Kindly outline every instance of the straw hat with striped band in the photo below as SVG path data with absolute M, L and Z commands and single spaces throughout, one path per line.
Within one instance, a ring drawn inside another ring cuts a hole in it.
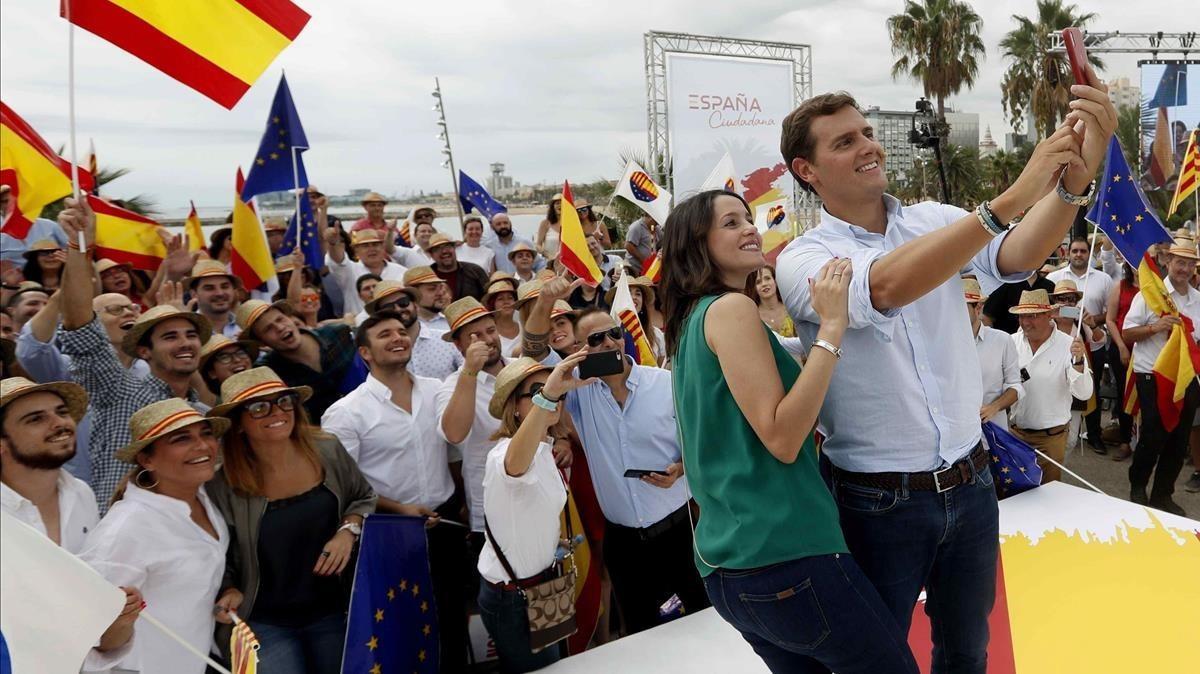
M 0 409 L 6 407 L 12 402 L 23 396 L 39 392 L 51 392 L 60 396 L 67 405 L 70 416 L 77 422 L 86 414 L 88 407 L 88 397 L 83 387 L 71 382 L 61 381 L 38 384 L 23 377 L 10 377 L 0 380 Z
M 1050 297 L 1053 297 L 1065 295 L 1071 295 L 1082 296 L 1075 281 L 1068 279 L 1063 279 L 1056 283 L 1052 292 L 1050 292 Z
M 401 293 L 407 294 L 412 301 L 416 303 L 417 299 L 415 290 L 408 288 L 400 281 L 388 280 L 378 282 L 373 290 L 372 300 L 366 303 L 365 308 L 368 314 L 375 314 L 380 303 Z
M 465 297 L 453 302 L 445 308 L 444 313 L 450 328 L 442 336 L 443 341 L 453 342 L 457 331 L 474 321 L 487 317 L 492 316 L 494 312 L 486 310 L 484 306 L 472 297 Z
M 222 416 L 227 417 L 238 407 L 254 400 L 293 391 L 299 396 L 301 404 L 312 396 L 312 388 L 308 386 L 289 387 L 270 367 L 256 367 L 231 376 L 221 384 L 221 403 L 208 412 L 209 417 Z
M 403 284 L 408 287 L 425 284 L 429 284 L 444 283 L 444 280 L 437 276 L 431 266 L 416 266 L 408 269 L 403 276 Z
M 105 258 L 95 261 L 94 267 L 97 277 L 114 268 L 120 267 L 125 269 L 128 271 L 132 270 L 132 265 L 127 262 L 119 262 Z
M 463 242 L 454 240 L 442 232 L 435 232 L 430 238 L 426 252 L 430 253 L 436 248 L 446 245 L 457 246 L 462 245 Z
M 235 346 L 239 346 L 246 350 L 252 364 L 256 360 L 259 354 L 259 343 L 249 340 L 233 340 L 220 333 L 214 333 L 202 347 L 199 358 L 199 371 L 203 372 L 209 360 L 224 348 Z
M 240 286 L 241 282 L 240 278 L 229 272 L 224 263 L 218 260 L 208 259 L 200 259 L 194 265 L 189 275 L 184 281 L 187 288 L 194 289 L 195 284 L 206 278 L 222 277 L 228 277 L 234 286 Z
M 519 288 L 520 283 L 513 274 L 503 271 L 497 270 L 490 275 L 489 280 L 489 288 L 493 284 L 501 281 L 509 283 L 511 285 L 514 292 Z
M 573 318 L 578 315 L 578 311 L 573 308 L 565 301 L 560 299 L 555 301 L 550 314 L 550 319 L 553 320 L 559 317 L 566 316 Z
M 380 203 L 387 204 L 388 200 L 383 196 L 376 192 L 368 192 L 362 199 L 360 203 L 362 204 L 373 203 Z
M 506 280 L 501 280 L 489 284 L 487 291 L 482 298 L 482 304 L 486 307 L 491 307 L 494 309 L 490 303 L 491 298 L 503 293 L 512 293 L 516 296 L 517 290 Z
M 273 308 L 286 313 L 290 310 L 290 305 L 284 300 L 268 303 L 262 300 L 252 299 L 240 304 L 235 312 L 235 321 L 242 330 L 243 334 L 253 336 L 253 324 L 262 317 L 268 310 Z
M 1019 303 L 1009 309 L 1009 313 L 1018 315 L 1029 314 L 1047 313 L 1053 309 L 1047 291 L 1043 289 L 1025 290 L 1021 294 Z
M 137 346 L 142 337 L 153 329 L 158 324 L 168 320 L 179 318 L 191 322 L 196 329 L 201 343 L 207 342 L 212 333 L 211 323 L 207 318 L 199 314 L 182 310 L 170 305 L 163 304 L 153 307 L 140 315 L 135 321 L 133 325 L 124 335 L 121 342 L 121 350 L 130 356 L 137 357 Z
M 964 293 L 964 298 L 967 303 L 978 303 L 986 301 L 987 297 L 983 293 L 979 282 L 974 278 L 962 278 L 963 289 Z
M 263 224 L 265 232 L 278 231 L 285 232 L 288 228 L 287 223 L 280 219 L 272 218 L 268 218 Z
M 115 458 L 123 462 L 136 464 L 136 455 L 156 440 L 180 429 L 202 422 L 210 424 L 215 435 L 219 436 L 228 430 L 230 423 L 229 419 L 205 417 L 181 398 L 169 398 L 143 407 L 132 415 L 129 420 L 132 442 L 116 450 Z
M 1197 254 L 1196 242 L 1192 239 L 1187 237 L 1177 237 L 1168 250 L 1168 253 L 1175 256 L 1193 260 L 1200 260 L 1200 255 Z
M 537 254 L 536 250 L 531 246 L 523 242 L 519 242 L 508 252 L 507 256 L 510 261 L 513 261 L 515 256 L 519 252 L 529 252 L 536 258 Z
M 510 397 L 527 377 L 537 372 L 553 369 L 529 357 L 522 357 L 505 366 L 497 376 L 495 382 L 495 389 L 489 404 L 489 413 L 497 419 L 501 419 L 507 402 Z
M 351 232 L 351 238 L 350 247 L 353 248 L 362 245 L 372 243 L 378 243 L 382 244 L 383 240 L 380 235 L 378 230 L 372 228 L 365 228 Z
M 642 290 L 644 297 L 643 307 L 653 306 L 655 295 L 654 285 L 648 277 L 642 276 L 634 278 L 630 278 L 629 285 L 631 288 L 636 287 Z M 611 307 L 616 291 L 615 284 L 614 287 L 609 289 L 605 294 L 605 302 Z
M 63 249 L 54 239 L 43 239 L 35 242 L 28 247 L 21 255 L 27 259 L 31 259 L 39 253 L 45 251 L 58 251 Z
M 518 310 L 527 303 L 537 298 L 545 282 L 539 279 L 535 279 L 520 284 L 517 291 L 517 302 L 515 308 Z
M 275 270 L 277 274 L 280 274 L 296 270 L 298 266 L 291 255 L 278 257 L 275 263 Z

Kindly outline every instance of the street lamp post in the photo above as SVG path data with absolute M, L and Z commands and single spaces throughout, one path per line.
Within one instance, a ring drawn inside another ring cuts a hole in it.
M 437 138 L 443 141 L 442 153 L 445 157 L 442 162 L 442 167 L 450 170 L 452 180 L 454 200 L 463 237 L 465 234 L 464 214 L 459 194 L 458 176 L 454 166 L 452 153 L 439 79 L 435 77 L 435 90 L 431 93 L 436 102 L 432 110 L 438 113 L 438 119 L 437 124 L 440 130 Z

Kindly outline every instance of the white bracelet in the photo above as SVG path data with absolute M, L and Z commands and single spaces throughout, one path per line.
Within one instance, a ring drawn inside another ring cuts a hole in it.
M 842 349 L 825 340 L 819 338 L 814 340 L 813 345 L 814 347 L 818 347 L 826 350 L 835 356 L 839 361 L 842 356 Z

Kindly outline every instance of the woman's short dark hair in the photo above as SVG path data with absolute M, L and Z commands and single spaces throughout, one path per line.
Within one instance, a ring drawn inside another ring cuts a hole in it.
M 679 344 L 684 323 L 697 301 L 706 296 L 732 291 L 743 292 L 743 288 L 730 288 L 721 280 L 718 269 L 710 257 L 706 242 L 713 221 L 715 200 L 721 196 L 729 196 L 741 201 L 748 214 L 753 213 L 744 198 L 737 194 L 723 190 L 708 190 L 688 198 L 673 209 L 663 226 L 662 273 L 658 294 L 662 308 L 667 356 L 674 359 Z

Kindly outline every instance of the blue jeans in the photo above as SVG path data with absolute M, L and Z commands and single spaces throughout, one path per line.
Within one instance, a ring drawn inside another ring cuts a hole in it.
M 972 468 L 973 480 L 939 494 L 935 492 L 901 489 L 883 490 L 833 480 L 833 493 L 839 508 L 843 532 L 853 556 L 876 589 L 904 635 L 908 633 L 914 608 L 922 587 L 927 590 L 926 612 L 930 619 L 933 644 L 932 674 L 984 674 L 987 668 L 988 618 L 994 603 L 998 553 L 998 506 L 991 474 L 986 466 L 981 472 Z
M 717 569 L 704 579 L 708 595 L 719 615 L 738 630 L 772 672 L 825 673 L 917 674 L 917 666 L 901 632 L 865 576 L 849 555 L 836 554 L 810 557 L 747 570 Z
M 340 613 L 323 617 L 308 625 L 296 628 L 283 627 L 260 622 L 251 622 L 250 626 L 260 643 L 258 674 L 339 674 L 342 660 L 346 623 L 345 615 Z
M 481 578 L 478 600 L 481 618 L 496 648 L 500 664 L 500 671 L 506 674 L 527 672 L 543 668 L 560 660 L 561 641 L 536 653 L 531 652 L 526 599 L 518 592 L 497 590 Z

